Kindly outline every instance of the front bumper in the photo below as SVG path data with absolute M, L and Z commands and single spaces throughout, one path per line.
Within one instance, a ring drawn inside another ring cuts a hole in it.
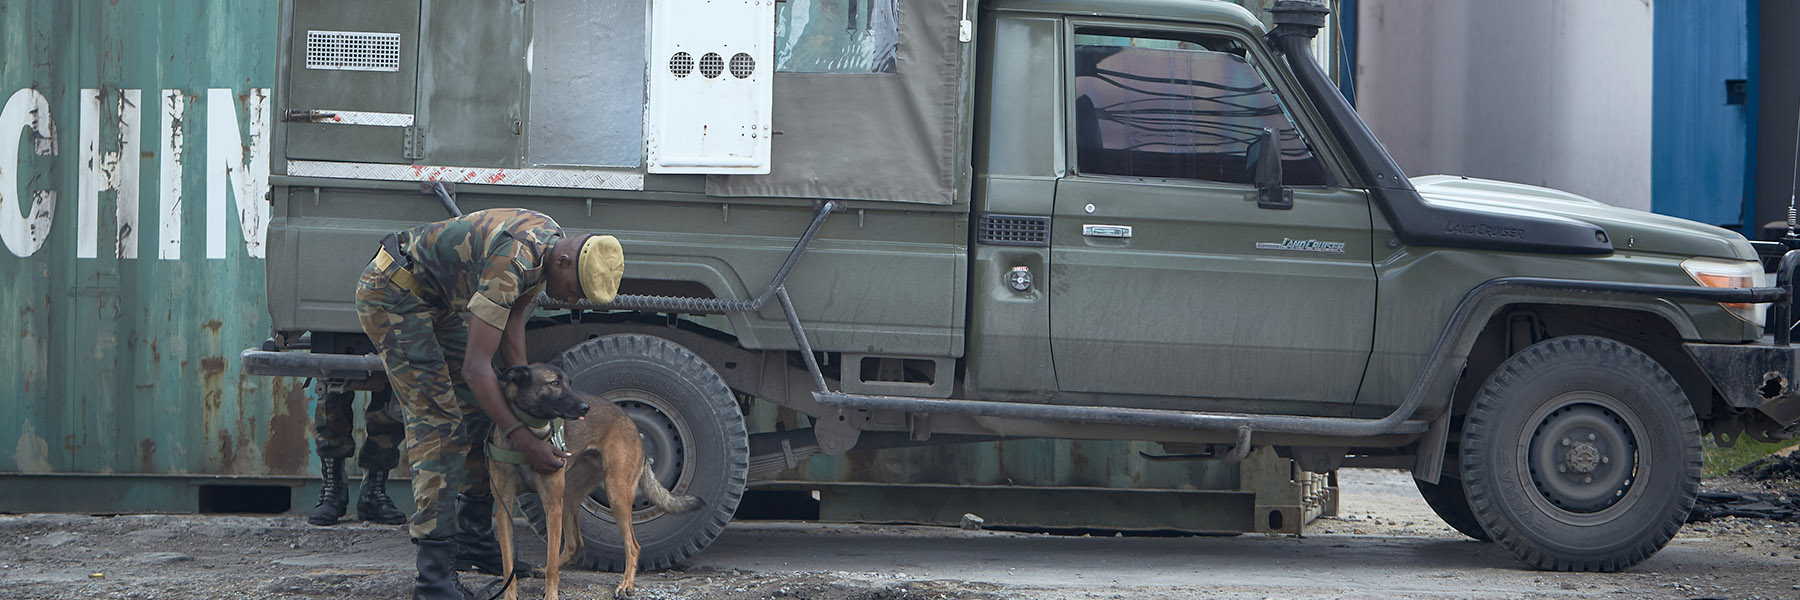
M 1800 371 L 1800 347 L 1777 343 L 1774 337 L 1765 336 L 1760 342 L 1748 344 L 1725 344 L 1687 343 L 1684 347 L 1706 374 L 1715 388 L 1732 408 L 1758 410 L 1781 428 L 1788 428 L 1800 421 L 1800 381 L 1795 381 L 1795 374 Z
M 1794 345 L 1793 334 L 1800 311 L 1800 296 L 1796 295 L 1800 265 L 1800 245 L 1786 239 L 1783 243 L 1752 241 L 1766 270 L 1774 274 L 1780 297 L 1773 299 L 1767 317 L 1766 335 L 1756 342 L 1747 344 L 1688 343 L 1683 346 L 1704 372 L 1722 398 L 1734 409 L 1757 411 L 1767 418 L 1749 432 L 1761 439 L 1788 438 L 1800 433 L 1800 382 L 1795 381 L 1795 374 L 1800 371 L 1800 348 Z M 1766 300 L 1746 298 L 1739 302 L 1758 302 Z

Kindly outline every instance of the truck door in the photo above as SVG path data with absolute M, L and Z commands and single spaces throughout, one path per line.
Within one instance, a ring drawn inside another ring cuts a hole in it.
M 1138 405 L 1169 408 L 1257 410 L 1240 399 L 1351 404 L 1371 352 L 1375 295 L 1370 208 L 1364 192 L 1344 189 L 1309 140 L 1314 128 L 1300 129 L 1269 82 L 1267 57 L 1243 34 L 1073 26 L 1069 30 L 1066 110 L 1070 169 L 1057 185 L 1053 216 L 1050 290 L 1053 363 L 1062 392 L 1147 395 Z M 1285 186 L 1293 191 L 1292 209 L 1259 208 L 1248 157 L 1251 145 L 1265 128 L 1279 140 Z M 1154 399 L 1149 396 L 1216 399 L 1225 401 Z
M 291 4 L 290 46 L 287 51 L 289 80 L 284 94 L 277 94 L 287 113 L 285 154 L 289 159 L 358 162 L 408 163 L 407 138 L 415 128 L 420 2 L 372 2 L 324 0 Z

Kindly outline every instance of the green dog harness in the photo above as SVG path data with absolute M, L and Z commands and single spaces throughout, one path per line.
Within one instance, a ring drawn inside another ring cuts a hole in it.
M 527 427 L 534 431 L 548 426 L 548 441 L 559 451 L 565 451 L 566 443 L 564 439 L 564 420 L 559 418 L 545 419 L 532 416 L 515 407 L 511 407 L 513 415 L 518 419 L 517 423 L 503 434 L 501 438 L 509 438 L 512 431 L 522 427 Z M 487 455 L 489 459 L 504 463 L 518 465 L 528 465 L 529 461 L 521 451 L 501 448 L 490 439 L 486 444 Z

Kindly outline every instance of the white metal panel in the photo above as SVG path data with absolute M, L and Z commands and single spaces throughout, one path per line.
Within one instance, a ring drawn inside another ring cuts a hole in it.
M 775 0 L 653 0 L 645 135 L 650 173 L 698 173 L 769 174 Z
M 375 112 L 323 109 L 315 111 L 316 115 L 310 122 L 325 124 L 357 125 L 389 127 L 409 127 L 415 125 L 415 115 L 407 113 Z

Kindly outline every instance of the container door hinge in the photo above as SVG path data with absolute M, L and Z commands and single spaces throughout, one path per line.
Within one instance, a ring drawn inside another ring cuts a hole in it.
M 418 125 L 403 127 L 403 156 L 410 160 L 424 159 L 423 146 L 423 131 Z

